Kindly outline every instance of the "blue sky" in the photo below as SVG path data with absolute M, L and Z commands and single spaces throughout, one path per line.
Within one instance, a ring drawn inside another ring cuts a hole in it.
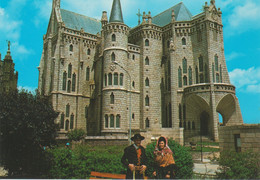
M 224 36 L 224 41 L 226 61 L 231 81 L 236 87 L 237 96 L 239 100 L 243 118 L 245 123 L 260 123 L 260 0 L 216 0 L 216 5 L 221 8 L 223 14 Z M 15 63 L 15 68 L 19 73 L 18 86 L 26 89 L 33 90 L 38 87 L 38 72 L 37 67 L 40 61 L 42 50 L 43 40 L 43 36 L 46 32 L 51 10 L 52 0 L 0 0 L 0 52 L 2 55 L 2 60 L 5 55 L 7 50 L 7 40 L 11 40 L 11 53 Z M 181 0 L 121 0 L 125 24 L 131 27 L 136 26 L 138 21 L 136 14 L 139 9 L 146 12 L 151 11 L 153 17 L 163 11 L 180 2 Z M 112 4 L 112 0 L 61 0 L 61 8 L 65 9 L 94 18 L 100 19 L 103 10 L 107 11 L 109 16 Z M 200 13 L 206 0 L 182 0 L 183 2 L 193 15 Z

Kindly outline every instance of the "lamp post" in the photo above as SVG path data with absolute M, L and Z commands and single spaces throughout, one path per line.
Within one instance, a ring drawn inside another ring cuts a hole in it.
M 130 103 L 129 108 L 129 140 L 128 138 L 129 142 L 129 145 L 131 145 L 131 77 L 128 71 L 121 65 L 116 61 L 113 61 L 114 64 L 117 65 L 125 71 L 129 77 L 129 82 L 130 80 L 129 85 L 129 105 Z

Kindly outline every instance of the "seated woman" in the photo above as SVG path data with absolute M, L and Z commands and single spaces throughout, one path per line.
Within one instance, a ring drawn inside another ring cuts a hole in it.
M 168 146 L 168 142 L 166 138 L 162 136 L 157 140 L 157 142 L 154 153 L 154 158 L 156 171 L 153 172 L 153 175 L 158 179 L 172 179 L 174 178 L 174 174 L 173 169 L 174 171 L 175 162 L 173 157 L 173 153 L 169 147 Z

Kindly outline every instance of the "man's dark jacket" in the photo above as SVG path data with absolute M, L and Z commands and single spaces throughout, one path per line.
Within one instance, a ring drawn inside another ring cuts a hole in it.
M 134 145 L 130 145 L 124 149 L 124 155 L 122 157 L 121 161 L 127 168 L 126 180 L 127 179 L 133 179 L 133 173 L 128 167 L 129 164 L 134 164 L 136 166 L 138 162 L 136 148 L 135 149 Z M 144 147 L 140 146 L 138 147 L 140 148 L 142 153 L 141 154 L 141 158 L 140 162 L 141 164 L 139 165 L 146 165 L 147 160 Z M 136 179 L 138 179 L 138 175 L 137 174 Z

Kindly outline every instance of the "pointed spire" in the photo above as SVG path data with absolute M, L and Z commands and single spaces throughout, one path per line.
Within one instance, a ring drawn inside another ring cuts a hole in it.
M 121 6 L 120 0 L 113 0 L 112 10 L 111 11 L 110 18 L 109 22 L 119 22 L 124 23 L 123 18 Z
M 53 0 L 53 9 L 57 7 L 58 8 L 60 8 L 60 0 Z
M 5 57 L 5 60 L 12 60 L 10 48 L 11 42 L 10 41 L 6 41 L 8 42 L 8 48 L 7 53 Z

